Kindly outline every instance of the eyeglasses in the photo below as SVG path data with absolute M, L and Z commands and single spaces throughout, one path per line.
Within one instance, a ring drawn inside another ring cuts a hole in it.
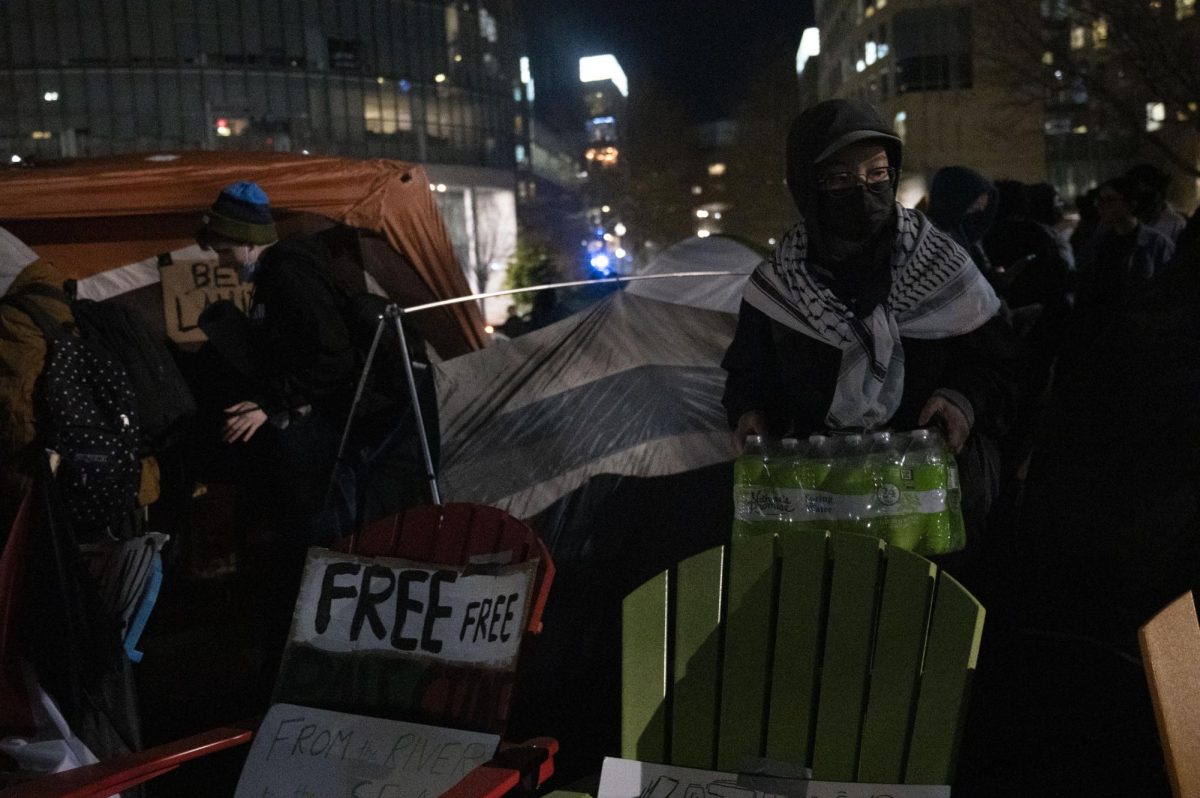
M 837 172 L 818 178 L 816 182 L 818 188 L 831 196 L 846 196 L 853 192 L 860 183 L 870 192 L 880 194 L 886 191 L 895 179 L 896 171 L 893 167 L 877 167 L 869 170 L 864 174 L 858 174 L 850 172 Z

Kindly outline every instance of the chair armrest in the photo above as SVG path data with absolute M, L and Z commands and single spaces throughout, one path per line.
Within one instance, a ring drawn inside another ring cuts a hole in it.
M 531 794 L 554 774 L 554 756 L 559 748 L 557 740 L 547 737 L 538 737 L 519 744 L 502 743 L 496 755 L 488 762 L 475 768 L 451 789 L 442 794 L 441 798 L 500 798 L 512 792 L 519 794 Z
M 5 792 L 5 798 L 105 798 L 169 772 L 189 761 L 249 742 L 259 722 L 257 718 L 252 720 L 206 731 L 175 741 L 78 768 L 34 779 L 16 786 Z

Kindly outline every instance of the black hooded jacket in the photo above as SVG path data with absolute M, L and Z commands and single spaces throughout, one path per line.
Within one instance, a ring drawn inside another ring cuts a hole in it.
M 949 235 L 968 252 L 981 271 L 987 274 L 990 268 L 987 258 L 981 246 L 981 241 L 995 218 L 998 206 L 998 190 L 987 178 L 975 171 L 963 166 L 950 166 L 939 170 L 934 176 L 931 187 L 927 215 L 936 226 Z M 970 210 L 981 195 L 988 196 L 987 207 L 981 210 Z
M 742 303 L 735 337 L 722 363 L 728 374 L 723 400 L 731 427 L 749 410 L 764 413 L 772 435 L 806 435 L 824 428 L 841 367 L 841 350 L 780 325 L 746 302 Z M 905 379 L 901 403 L 890 423 L 894 428 L 915 429 L 922 407 L 936 391 L 960 405 L 975 427 L 1001 433 L 1014 401 L 1013 361 L 1017 353 L 1006 321 L 997 317 L 969 334 L 935 340 L 901 338 L 905 359 Z M 856 141 L 873 140 L 883 144 L 892 167 L 900 165 L 903 144 L 869 105 L 834 99 L 808 109 L 793 124 L 788 138 L 787 183 L 812 239 L 811 265 L 821 280 L 827 272 L 836 281 L 840 276 L 820 254 L 819 196 L 814 181 L 815 166 L 823 158 Z M 856 281 L 855 290 L 879 292 L 873 281 L 882 280 L 881 302 L 892 284 L 888 258 L 895 235 L 895 225 L 887 226 L 881 245 L 881 269 L 870 263 L 870 278 Z M 840 297 L 848 285 L 829 285 Z

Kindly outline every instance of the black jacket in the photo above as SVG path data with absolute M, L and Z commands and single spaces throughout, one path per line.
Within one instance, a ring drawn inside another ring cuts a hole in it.
M 731 428 L 744 413 L 755 409 L 765 413 L 772 435 L 806 435 L 826 428 L 825 418 L 834 394 L 841 361 L 841 350 L 775 323 L 758 310 L 743 301 L 735 337 L 721 364 L 728 374 L 723 400 Z M 968 417 L 975 416 L 974 429 L 1001 436 L 1015 405 L 1015 375 L 1019 351 L 1007 322 L 998 316 L 969 334 L 937 340 L 901 338 L 905 359 L 904 387 L 901 402 L 889 425 L 898 429 L 915 429 L 921 409 L 937 389 L 955 391 L 969 402 Z
M 343 295 L 334 282 L 328 248 L 318 239 L 309 237 L 281 242 L 266 250 L 255 276 L 254 299 L 250 314 L 253 327 L 252 346 L 261 381 L 259 403 L 271 416 L 285 410 L 294 412 L 307 405 L 345 412 L 352 396 L 356 361 L 350 335 L 342 313 Z

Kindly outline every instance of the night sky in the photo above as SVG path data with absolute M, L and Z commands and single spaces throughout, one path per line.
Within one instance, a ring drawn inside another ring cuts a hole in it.
M 688 112 L 698 123 L 726 115 L 742 91 L 745 81 L 760 70 L 767 59 L 787 48 L 793 55 L 802 31 L 811 21 L 811 0 L 564 0 L 524 0 L 529 52 L 537 88 L 535 117 L 563 130 L 575 125 L 582 115 L 577 66 L 580 56 L 611 52 L 621 61 L 634 93 L 643 81 L 650 81 L 684 100 Z

